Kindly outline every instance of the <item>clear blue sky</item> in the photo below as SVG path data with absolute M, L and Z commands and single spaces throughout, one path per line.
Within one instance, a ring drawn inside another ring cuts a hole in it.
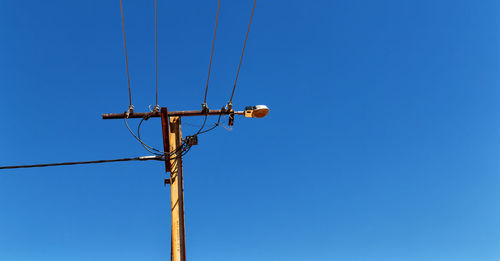
M 254 104 L 268 104 L 272 112 L 264 119 L 237 118 L 233 130 L 220 129 L 202 137 L 184 160 L 188 260 L 236 260 L 407 261 L 420 260 L 487 261 L 500 260 L 500 75 L 500 1 L 423 1 L 369 0 L 293 1 L 258 1 L 234 102 L 237 109 Z M 126 130 L 122 121 L 102 121 L 99 114 L 126 111 L 128 102 L 119 1 L 22 1 L 0 0 L 0 104 L 1 110 L 0 165 L 101 159 L 148 155 Z M 168 187 L 163 187 L 164 168 L 160 161 L 2 171 L 0 177 L 0 260 L 168 260 L 170 255 L 170 196 Z M 173 110 L 200 109 L 208 66 L 217 1 L 159 1 L 159 69 L 160 103 Z M 137 112 L 154 103 L 154 1 L 124 1 L 133 101 Z M 208 103 L 213 110 L 222 107 L 230 94 L 253 1 L 222 1 Z M 145 124 L 145 140 L 161 148 L 160 121 L 154 118 Z M 185 119 L 183 133 L 191 134 L 201 119 Z

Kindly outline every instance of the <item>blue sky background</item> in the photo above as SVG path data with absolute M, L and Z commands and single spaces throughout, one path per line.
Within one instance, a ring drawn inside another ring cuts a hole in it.
M 234 102 L 236 109 L 255 104 L 268 104 L 272 112 L 264 119 L 237 118 L 232 131 L 222 128 L 201 137 L 184 161 L 188 260 L 340 260 L 344 261 L 461 260 L 481 261 L 500 260 L 500 148 L 499 92 L 500 50 L 500 1 L 450 1 L 345 0 L 341 1 L 258 1 Z M 0 103 L 3 115 L 0 126 L 0 165 L 103 159 L 148 155 L 127 132 L 122 120 L 102 121 L 99 114 L 126 111 L 128 103 L 119 1 L 4 1 L 0 1 Z M 0 180 L 0 260 L 168 260 L 170 253 L 170 192 L 163 184 L 164 168 L 159 161 L 1 171 Z M 159 1 L 159 73 L 160 103 L 172 110 L 199 109 L 202 101 L 218 1 Z M 137 112 L 154 103 L 154 1 L 124 1 L 133 101 Z M 222 1 L 208 101 L 210 108 L 219 109 L 229 98 L 253 1 Z M 158 118 L 146 122 L 143 135 L 147 141 L 161 148 L 161 130 Z M 202 119 L 184 119 L 183 134 L 193 133 Z

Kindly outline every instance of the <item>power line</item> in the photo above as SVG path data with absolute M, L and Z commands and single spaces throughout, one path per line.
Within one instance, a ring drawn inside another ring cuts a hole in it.
M 158 102 L 158 53 L 157 42 L 158 44 L 157 35 L 157 0 L 155 0 L 155 65 L 156 91 L 156 103 L 155 110 L 159 109 Z
M 9 169 L 26 168 L 47 167 L 54 166 L 75 165 L 87 164 L 108 163 L 113 162 L 134 161 L 138 161 L 159 160 L 164 160 L 164 156 L 140 156 L 142 157 L 125 158 L 106 160 L 84 161 L 71 162 L 55 163 L 42 164 L 24 165 L 4 166 L 0 166 L 0 169 Z
M 218 6 L 217 11 L 216 20 L 214 32 L 213 40 L 211 52 L 210 61 L 209 65 L 208 74 L 205 92 L 204 101 L 203 105 L 205 109 L 206 107 L 206 103 L 208 90 L 211 67 L 214 49 L 215 42 L 217 29 L 220 6 L 221 0 L 218 1 Z
M 154 155 L 159 156 L 165 156 L 168 160 L 172 160 L 187 154 L 191 148 L 193 144 L 189 142 L 189 138 L 193 138 L 196 139 L 196 136 L 202 134 L 209 132 L 213 130 L 220 125 L 221 118 L 224 110 L 221 109 L 218 117 L 218 121 L 213 126 L 206 130 L 203 130 L 208 118 L 208 114 L 205 114 L 203 123 L 198 131 L 194 134 L 186 137 L 186 139 L 183 139 L 182 144 L 178 146 L 176 150 L 167 152 L 155 148 L 145 143 L 142 139 L 140 135 L 140 130 L 143 122 L 148 120 L 151 117 L 151 113 L 142 118 L 137 127 L 137 134 L 134 133 L 128 124 L 126 116 L 124 119 L 124 122 L 127 128 L 130 133 L 136 140 L 140 142 L 143 147 L 149 152 Z
M 140 137 L 140 128 L 143 121 L 148 119 L 147 117 L 143 117 L 141 121 L 138 126 L 138 135 L 134 134 L 134 133 L 130 128 L 127 122 L 127 120 L 125 117 L 124 120 L 125 124 L 128 130 L 135 139 L 140 142 L 145 149 L 149 152 L 157 156 L 162 156 L 164 155 L 169 157 L 169 160 L 174 159 L 176 159 L 179 155 L 177 155 L 179 152 L 184 153 L 187 149 L 187 145 L 185 141 L 182 142 L 181 146 L 178 147 L 175 151 L 171 152 L 165 152 L 157 149 L 144 143 Z M 175 155 L 174 158 L 170 156 Z M 185 155 L 186 154 L 181 154 L 181 155 Z
M 129 101 L 129 110 L 133 110 L 131 95 L 131 89 L 129 73 L 128 61 L 127 52 L 125 33 L 124 16 L 123 11 L 123 7 L 122 0 L 120 0 L 121 13 L 122 23 L 123 34 L 124 44 L 125 55 L 126 65 L 127 79 L 128 83 Z
M 218 117 L 218 119 L 217 123 L 216 123 L 210 128 L 206 130 L 204 130 L 200 129 L 196 135 L 197 135 L 209 132 L 211 131 L 220 125 L 220 122 L 222 114 L 221 112 Z
M 244 43 L 240 60 L 237 72 L 235 81 L 230 99 L 228 103 L 228 108 L 231 109 L 232 105 L 232 101 L 236 87 L 242 61 L 244 54 L 247 41 L 251 25 L 254 12 L 257 0 L 255 0 L 253 6 L 251 15 L 248 28 L 245 39 Z

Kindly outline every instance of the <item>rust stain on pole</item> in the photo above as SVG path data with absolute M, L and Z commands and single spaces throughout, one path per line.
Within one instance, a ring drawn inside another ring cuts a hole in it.
M 170 143 L 169 138 L 170 140 L 169 124 L 169 120 L 168 111 L 166 107 L 162 107 L 161 110 L 161 116 L 162 130 L 163 138 L 164 152 L 170 152 Z M 169 155 L 165 155 L 165 168 L 166 172 L 170 172 L 171 170 L 171 164 L 170 160 L 167 160 L 171 157 Z

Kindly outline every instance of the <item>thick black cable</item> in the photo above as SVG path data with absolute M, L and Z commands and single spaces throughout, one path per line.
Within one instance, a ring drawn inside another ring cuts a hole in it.
M 215 42 L 217 29 L 220 6 L 221 0 L 218 1 L 218 6 L 217 11 L 216 20 L 213 39 L 209 66 L 208 73 L 206 86 L 204 100 L 204 105 L 206 105 L 207 95 L 208 91 L 209 81 L 211 69 L 212 60 L 214 51 Z
M 237 84 L 239 74 L 242 61 L 244 54 L 247 41 L 251 25 L 255 8 L 257 0 L 255 0 L 254 3 L 252 10 L 251 16 L 245 39 L 239 64 L 237 71 L 236 77 L 232 92 L 229 102 L 228 101 L 229 109 L 230 109 L 232 105 L 232 101 Z
M 56 163 L 40 164 L 24 165 L 4 166 L 0 166 L 0 169 L 10 169 L 25 168 L 46 167 L 54 166 L 75 165 L 88 164 L 107 163 L 114 162 L 133 161 L 137 161 L 158 160 L 164 160 L 164 156 L 143 156 L 141 157 L 125 158 L 106 160 L 84 161 L 70 162 Z

